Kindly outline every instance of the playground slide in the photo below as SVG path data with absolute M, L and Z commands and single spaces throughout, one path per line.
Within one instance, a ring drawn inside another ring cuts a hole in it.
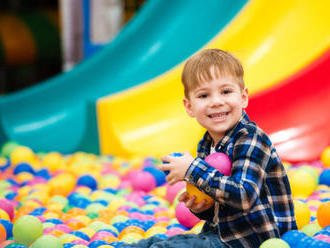
M 290 1 L 274 1 L 269 6 L 269 1 L 255 0 L 249 2 L 242 12 L 206 47 L 211 48 L 216 47 L 231 51 L 242 61 L 246 72 L 245 80 L 251 96 L 274 86 L 309 64 L 328 49 L 330 41 L 328 10 L 330 6 L 330 2 L 302 0 Z M 196 144 L 204 132 L 195 121 L 187 117 L 182 106 L 183 90 L 180 82 L 181 64 L 170 71 L 136 88 L 100 99 L 97 105 L 101 149 L 102 153 L 129 156 L 161 155 L 171 152 L 188 150 L 193 153 L 196 149 Z M 281 117 L 280 109 L 278 115 L 268 119 L 274 122 Z M 288 106 L 295 106 L 295 99 L 289 99 Z M 304 94 L 295 91 L 295 95 Z M 287 122 L 281 128 L 286 128 Z M 270 89 L 269 94 L 274 97 Z M 307 101 L 310 98 L 301 98 Z M 293 108 L 292 119 L 295 108 Z
M 188 57 L 208 42 L 239 12 L 247 0 L 230 1 L 224 0 L 190 1 L 172 1 L 155 0 L 147 2 L 136 16 L 108 46 L 91 58 L 85 61 L 70 71 L 41 84 L 11 95 L 0 97 L 0 145 L 8 140 L 14 140 L 22 144 L 29 146 L 36 151 L 50 151 L 55 150 L 64 153 L 69 153 L 79 150 L 97 153 L 99 149 L 95 105 L 96 99 L 137 85 L 168 70 Z
M 330 144 L 330 130 L 329 126 L 330 120 L 330 76 L 329 72 L 330 64 L 330 49 L 305 68 L 281 82 L 278 86 L 255 95 L 250 101 L 247 111 L 252 119 L 259 123 L 262 128 L 271 134 L 271 138 L 275 145 L 282 159 L 293 162 L 302 161 L 312 161 L 318 159 L 323 149 Z

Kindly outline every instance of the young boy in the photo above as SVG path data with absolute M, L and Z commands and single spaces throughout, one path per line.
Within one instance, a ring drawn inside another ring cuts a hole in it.
M 250 121 L 244 110 L 248 104 L 248 92 L 244 85 L 242 64 L 232 55 L 219 49 L 208 49 L 196 54 L 187 61 L 183 70 L 182 79 L 185 94 L 184 105 L 189 116 L 195 118 L 207 131 L 198 146 L 198 157 L 194 159 L 189 153 L 184 153 L 183 157 L 163 156 L 163 160 L 170 163 L 162 165 L 161 169 L 170 171 L 167 181 L 171 184 L 184 180 L 194 185 L 214 199 L 216 204 L 208 206 L 205 201 L 198 204 L 194 203 L 194 198 L 185 193 L 179 197 L 196 216 L 206 221 L 202 232 L 215 232 L 223 244 L 230 247 L 259 247 L 262 242 L 270 238 L 279 237 L 288 230 L 297 229 L 295 221 L 292 197 L 289 182 L 283 166 L 269 138 L 255 123 Z M 205 157 L 214 152 L 221 152 L 227 154 L 232 162 L 232 171 L 229 177 L 225 176 L 204 161 Z
M 218 49 L 206 49 L 192 56 L 185 64 L 182 75 L 185 97 L 183 102 L 189 116 L 194 117 L 207 131 L 197 147 L 198 157 L 194 159 L 187 151 L 180 158 L 168 155 L 162 157 L 162 161 L 169 162 L 160 166 L 160 170 L 170 170 L 167 179 L 169 185 L 184 180 L 194 185 L 214 199 L 215 203 L 208 204 L 205 200 L 199 203 L 195 203 L 195 197 L 191 197 L 185 192 L 178 198 L 200 219 L 206 220 L 202 232 L 197 235 L 191 234 L 174 236 L 164 240 L 154 237 L 143 240 L 131 247 L 190 247 L 230 247 L 257 248 L 264 241 L 270 238 L 278 237 L 288 230 L 296 228 L 291 192 L 287 176 L 283 166 L 267 135 L 252 122 L 248 118 L 244 110 L 248 103 L 248 93 L 243 80 L 243 69 L 239 61 L 231 54 Z M 227 154 L 232 162 L 232 171 L 230 176 L 225 176 L 204 161 L 205 157 L 214 152 L 221 152 Z

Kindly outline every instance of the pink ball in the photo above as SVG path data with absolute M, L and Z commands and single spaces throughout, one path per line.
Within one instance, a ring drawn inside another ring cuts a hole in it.
M 176 217 L 180 224 L 188 228 L 192 228 L 193 227 L 200 221 L 198 217 L 197 217 L 193 214 L 190 211 L 185 205 L 183 202 L 179 202 L 177 205 L 175 213 Z
M 139 171 L 132 180 L 132 186 L 134 190 L 138 190 L 146 192 L 148 192 L 152 190 L 156 187 L 156 182 L 154 177 L 150 173 L 143 171 Z
M 167 185 L 166 197 L 165 197 L 168 202 L 172 204 L 175 198 L 180 190 L 186 187 L 186 183 L 183 181 L 179 181 L 181 182 L 178 182 L 173 185 Z
M 2 209 L 7 213 L 11 220 L 13 219 L 14 215 L 14 204 L 10 201 L 6 199 L 0 199 L 0 209 Z
M 176 227 L 175 227 L 168 229 L 166 233 L 166 235 L 171 236 L 173 236 L 181 234 L 185 231 L 184 229 Z
M 226 176 L 230 176 L 231 172 L 231 161 L 227 155 L 223 153 L 216 152 L 207 156 L 205 159 L 205 161 L 219 171 Z

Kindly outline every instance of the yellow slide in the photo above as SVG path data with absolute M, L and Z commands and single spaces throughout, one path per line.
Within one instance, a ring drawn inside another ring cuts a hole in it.
M 302 68 L 329 48 L 330 40 L 329 30 L 330 24 L 329 13 L 330 1 L 322 1 L 299 0 L 281 1 L 251 0 L 232 22 L 208 44 L 205 48 L 220 48 L 234 53 L 242 62 L 245 69 L 245 81 L 251 95 L 268 88 Z M 144 84 L 129 90 L 103 98 L 98 101 L 97 108 L 101 153 L 127 157 L 138 156 L 160 156 L 167 153 L 189 151 L 194 154 L 197 143 L 204 131 L 195 120 L 187 117 L 182 104 L 183 92 L 180 79 L 183 63 L 170 71 Z

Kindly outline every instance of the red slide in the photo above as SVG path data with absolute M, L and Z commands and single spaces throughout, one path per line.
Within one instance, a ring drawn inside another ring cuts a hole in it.
M 329 50 L 302 70 L 284 80 L 276 86 L 251 97 L 247 111 L 252 120 L 257 122 L 259 126 L 269 134 L 282 160 L 291 162 L 310 161 L 319 159 L 321 153 L 326 146 L 330 145 L 330 50 Z

